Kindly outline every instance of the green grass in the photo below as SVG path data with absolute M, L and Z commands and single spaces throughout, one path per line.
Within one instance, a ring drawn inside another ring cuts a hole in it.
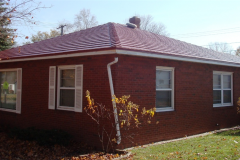
M 134 159 L 189 159 L 207 159 L 226 160 L 224 159 L 232 160 L 240 158 L 240 130 L 231 130 L 223 132 L 219 133 L 216 133 L 205 136 L 188 139 L 152 146 L 135 148 L 130 151 L 135 154 Z

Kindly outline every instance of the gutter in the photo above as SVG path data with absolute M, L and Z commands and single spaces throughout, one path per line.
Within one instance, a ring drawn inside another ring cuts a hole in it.
M 108 63 L 107 67 L 109 82 L 110 86 L 110 90 L 112 98 L 112 100 L 115 99 L 114 94 L 115 96 L 114 91 L 112 78 L 111 69 L 111 65 L 112 65 L 118 62 L 118 57 L 115 57 L 115 60 L 109 63 Z M 114 113 L 114 117 L 115 121 L 117 134 L 116 133 L 117 139 L 117 144 L 120 144 L 121 142 L 121 137 L 119 125 L 118 118 L 117 110 L 115 101 L 112 101 L 113 109 Z

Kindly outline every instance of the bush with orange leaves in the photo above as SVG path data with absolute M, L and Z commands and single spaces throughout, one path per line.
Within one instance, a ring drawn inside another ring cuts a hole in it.
M 239 107 L 237 107 L 237 113 L 240 113 L 240 97 L 239 96 L 237 103 L 237 104 Z
M 101 104 L 95 104 L 94 99 L 90 98 L 90 93 L 87 89 L 86 93 L 86 97 L 88 102 L 88 104 L 84 109 L 85 111 L 97 125 L 98 135 L 100 141 L 102 145 L 102 150 L 106 152 L 115 151 L 115 147 L 117 137 L 113 134 L 116 127 L 116 125 L 120 124 L 121 129 L 128 131 L 130 131 L 130 129 L 135 128 L 139 128 L 140 123 L 152 123 L 152 119 L 154 116 L 156 109 L 157 108 L 152 108 L 148 110 L 144 107 L 141 113 L 137 112 L 139 111 L 139 105 L 132 103 L 134 102 L 128 101 L 130 95 L 127 96 L 125 95 L 120 98 L 118 98 L 114 95 L 112 100 L 116 105 L 117 113 L 118 115 L 117 122 L 114 121 L 114 110 Z M 126 134 L 124 137 L 131 141 L 133 144 L 133 138 L 135 134 L 131 130 L 131 133 Z M 157 120 L 156 124 L 160 123 Z M 110 123 L 111 128 L 110 126 L 106 123 Z

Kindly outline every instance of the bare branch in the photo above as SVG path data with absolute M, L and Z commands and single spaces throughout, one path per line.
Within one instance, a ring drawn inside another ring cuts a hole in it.
M 41 5 L 41 2 L 36 2 L 33 0 L 24 0 L 20 1 L 14 0 L 0 0 L 0 32 L 1 30 L 0 38 L 2 43 L 0 45 L 0 50 L 8 49 L 16 43 L 14 41 L 16 37 L 20 37 L 16 31 L 18 30 L 11 28 L 15 25 L 24 24 L 29 27 L 30 27 L 35 24 L 33 13 L 37 10 L 44 8 L 48 8 L 46 7 Z M 28 36 L 25 37 L 28 38 Z
M 30 24 L 34 24 L 33 17 L 33 15 L 34 11 L 45 8 L 50 8 L 41 5 L 41 2 L 36 2 L 33 0 L 24 0 L 19 3 L 17 3 L 17 0 L 16 0 L 10 4 L 6 3 L 8 2 L 5 0 L 1 0 L 0 2 L 7 4 L 9 5 L 4 6 L 6 7 L 6 9 L 2 14 L 1 12 L 0 18 L 7 17 L 11 19 L 12 24 L 21 23 Z
M 216 51 L 226 53 L 231 53 L 232 49 L 232 48 L 229 44 L 222 42 L 213 42 L 215 43 L 210 43 L 208 44 L 208 48 L 213 50 Z
M 98 25 L 98 23 L 95 16 L 93 14 L 92 16 L 89 9 L 83 9 L 79 12 L 80 13 L 75 15 L 75 20 L 74 24 L 75 28 L 75 31 L 79 31 L 85 29 L 93 27 Z
M 167 36 L 169 36 L 169 34 L 166 30 L 166 28 L 164 24 L 159 22 L 159 23 L 153 21 L 153 17 L 150 15 L 135 15 L 138 16 L 140 19 L 140 29 L 144 30 L 157 34 Z

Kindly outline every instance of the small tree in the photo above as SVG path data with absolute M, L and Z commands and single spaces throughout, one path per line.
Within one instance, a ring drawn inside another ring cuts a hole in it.
M 120 98 L 114 97 L 112 102 L 116 103 L 116 108 L 118 112 L 118 120 L 116 123 L 113 119 L 114 115 L 115 115 L 114 111 L 105 106 L 101 104 L 96 104 L 94 103 L 94 99 L 91 99 L 89 91 L 86 91 L 86 96 L 88 103 L 87 107 L 84 108 L 85 111 L 97 125 L 98 136 L 100 141 L 102 145 L 102 150 L 106 152 L 112 151 L 113 153 L 115 150 L 115 145 L 118 137 L 114 136 L 114 129 L 115 131 L 117 125 L 120 124 L 121 128 L 121 129 L 126 131 L 126 134 L 121 136 L 125 138 L 126 138 L 132 142 L 133 144 L 133 138 L 135 134 L 131 132 L 137 130 L 141 124 L 141 120 L 142 122 L 143 123 L 151 123 L 151 120 L 154 115 L 156 109 L 152 108 L 148 110 L 146 110 L 144 106 L 141 113 L 139 114 L 138 115 L 139 105 L 127 100 L 131 97 L 129 96 L 123 96 Z M 109 124 L 110 122 L 110 130 L 109 127 L 108 122 Z M 156 124 L 158 123 L 157 121 Z
M 33 13 L 37 10 L 42 9 L 40 8 L 45 8 L 47 7 L 41 5 L 41 2 L 37 3 L 33 0 L 23 0 L 19 1 L 15 0 L 0 0 L 0 43 L 1 49 L 4 45 L 6 47 L 3 49 L 7 49 L 12 46 L 17 35 L 16 29 L 11 29 L 10 25 L 17 25 L 21 24 L 22 25 L 31 26 L 35 24 Z M 29 36 L 24 37 L 27 39 L 28 37 Z
M 9 28 L 10 22 L 11 22 L 9 16 L 10 15 L 5 15 L 4 13 L 6 12 L 7 8 L 5 5 L 4 1 L 2 0 L 0 0 L 0 51 L 2 51 L 10 48 L 14 45 L 13 41 L 14 33 L 13 35 L 14 30 Z

